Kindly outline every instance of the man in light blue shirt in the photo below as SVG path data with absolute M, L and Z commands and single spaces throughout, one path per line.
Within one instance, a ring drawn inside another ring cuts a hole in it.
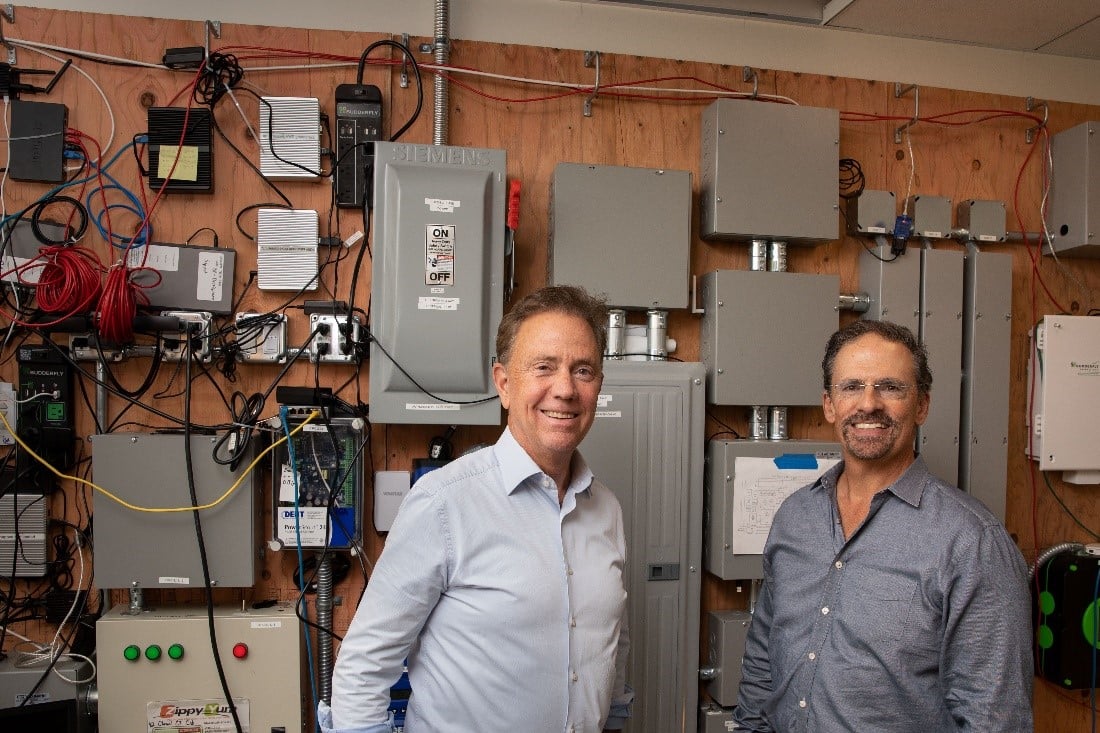
M 1003 526 L 979 501 L 930 474 L 921 457 L 913 455 L 916 430 L 928 414 L 932 378 L 924 349 L 907 329 L 892 323 L 859 320 L 832 335 L 823 361 L 825 418 L 836 430 L 844 461 L 789 497 L 776 513 L 764 551 L 764 585 L 752 618 L 743 660 L 743 675 L 734 716 L 737 729 L 762 733 L 849 733 L 939 733 L 949 731 L 1024 733 L 1032 730 L 1032 668 L 1030 599 L 1025 562 Z
M 325 733 L 389 733 L 389 688 L 398 680 L 406 657 L 412 691 L 405 724 L 406 733 L 525 731 L 552 733 L 590 733 L 622 727 L 632 695 L 624 682 L 627 650 L 624 533 L 620 506 L 612 492 L 595 478 L 576 448 L 591 427 L 602 380 L 602 358 L 606 345 L 606 308 L 579 288 L 558 286 L 540 289 L 516 305 L 499 324 L 493 379 L 508 414 L 508 427 L 495 445 L 464 456 L 418 480 L 402 505 L 355 616 L 339 650 L 333 676 L 331 705 L 319 705 L 319 720 Z

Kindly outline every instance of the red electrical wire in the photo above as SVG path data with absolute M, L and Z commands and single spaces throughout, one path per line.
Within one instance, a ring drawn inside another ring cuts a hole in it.
M 42 263 L 35 292 L 38 304 L 43 311 L 53 314 L 62 313 L 66 316 L 87 312 L 98 300 L 101 290 L 102 263 L 92 251 L 82 247 L 58 246 L 50 246 L 41 248 L 39 257 Z

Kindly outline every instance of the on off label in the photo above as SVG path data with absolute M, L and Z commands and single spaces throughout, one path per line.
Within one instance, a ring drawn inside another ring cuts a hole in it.
M 433 286 L 454 285 L 455 241 L 455 227 L 451 225 L 426 225 L 425 250 L 425 284 Z

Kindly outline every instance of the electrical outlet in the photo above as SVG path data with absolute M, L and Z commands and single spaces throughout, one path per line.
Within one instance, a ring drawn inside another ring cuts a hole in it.
M 285 314 L 248 312 L 240 312 L 235 317 L 236 343 L 238 347 L 237 360 L 246 363 L 285 363 L 287 359 L 287 318 Z
M 348 316 L 344 314 L 323 314 L 315 313 L 310 316 L 311 331 L 316 333 L 311 343 L 310 352 L 310 361 L 314 363 L 350 363 L 359 359 L 357 346 L 360 336 L 360 320 L 356 314 L 352 314 L 349 328 Z
M 69 338 L 69 354 L 74 361 L 98 361 L 102 358 L 111 363 L 117 363 L 123 361 L 124 353 L 120 347 L 109 345 L 97 345 L 97 335 L 90 333 L 72 334 Z
M 180 331 L 176 333 L 167 333 L 163 332 L 159 334 L 161 353 L 163 361 L 178 362 L 184 360 L 187 344 L 184 333 L 189 334 L 190 342 L 189 350 L 195 360 L 207 363 L 212 360 L 211 333 L 212 314 L 208 312 L 162 311 L 159 316 L 178 318 L 180 323 Z
M 11 431 L 17 431 L 17 415 L 15 389 L 11 383 L 0 382 L 0 411 L 7 422 L 7 427 L 0 426 L 0 445 L 13 445 L 15 441 Z

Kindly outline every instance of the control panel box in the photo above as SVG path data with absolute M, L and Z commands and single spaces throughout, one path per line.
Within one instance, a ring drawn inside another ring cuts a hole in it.
M 153 608 L 131 615 L 127 606 L 115 606 L 96 623 L 100 731 L 231 731 L 235 729 L 215 665 L 206 607 Z M 300 625 L 291 604 L 284 603 L 268 608 L 215 607 L 213 621 L 218 653 L 243 731 L 303 733 L 303 712 L 308 705 L 303 684 L 304 658 Z
M 820 368 L 821 354 L 828 339 L 838 326 L 839 277 L 834 275 L 763 271 L 717 270 L 702 276 L 701 292 L 705 310 L 702 327 L 701 358 L 707 367 L 708 402 L 720 405 L 772 405 L 781 406 L 820 405 L 822 391 Z
M 1053 135 L 1051 143 L 1052 171 L 1050 202 L 1046 222 L 1051 238 L 1051 246 L 1056 254 L 1080 257 L 1100 258 L 1100 234 L 1097 229 L 1100 225 L 1100 146 L 1096 133 L 1100 126 L 1100 122 L 1089 121 Z
M 925 195 L 914 195 L 907 200 L 907 208 L 913 219 L 913 236 L 929 239 L 944 239 L 950 237 L 952 229 L 951 223 L 952 203 L 950 198 Z
M 840 445 L 829 442 L 798 440 L 738 440 L 728 441 L 712 440 L 707 444 L 704 563 L 706 569 L 724 580 L 763 578 L 762 553 L 774 514 L 784 499 L 796 490 L 812 482 L 840 460 Z
M 764 238 L 809 244 L 838 238 L 839 111 L 831 109 L 767 103 L 741 99 L 719 99 L 706 108 L 702 113 L 700 219 L 702 238 L 742 240 Z
M 1100 484 L 1100 434 L 1094 418 L 1100 412 L 1100 318 L 1085 316 L 1047 316 L 1042 319 L 1033 332 L 1029 370 L 1034 379 L 1034 398 L 1029 406 L 1029 426 L 1031 434 L 1028 444 L 1032 459 L 1038 460 L 1040 470 L 1063 471 L 1063 480 L 1076 483 Z
M 146 513 L 127 508 L 102 496 L 96 501 L 94 559 L 96 585 L 101 588 L 199 588 L 204 584 L 194 518 L 191 511 Z M 241 485 L 217 505 L 199 512 L 212 583 L 220 587 L 250 587 L 255 583 L 259 544 L 259 511 L 253 473 L 243 476 L 248 460 L 244 460 L 235 470 L 214 461 L 217 436 L 191 435 L 190 447 L 196 494 L 200 506 L 217 501 L 242 479 Z M 174 508 L 191 506 L 183 434 L 108 433 L 92 436 L 94 481 L 128 503 L 145 508 Z
M 689 171 L 561 163 L 555 167 L 551 192 L 551 237 L 548 272 L 550 284 L 574 284 L 607 298 L 608 305 L 622 308 L 680 309 L 689 307 L 689 262 L 691 234 L 692 177 Z

